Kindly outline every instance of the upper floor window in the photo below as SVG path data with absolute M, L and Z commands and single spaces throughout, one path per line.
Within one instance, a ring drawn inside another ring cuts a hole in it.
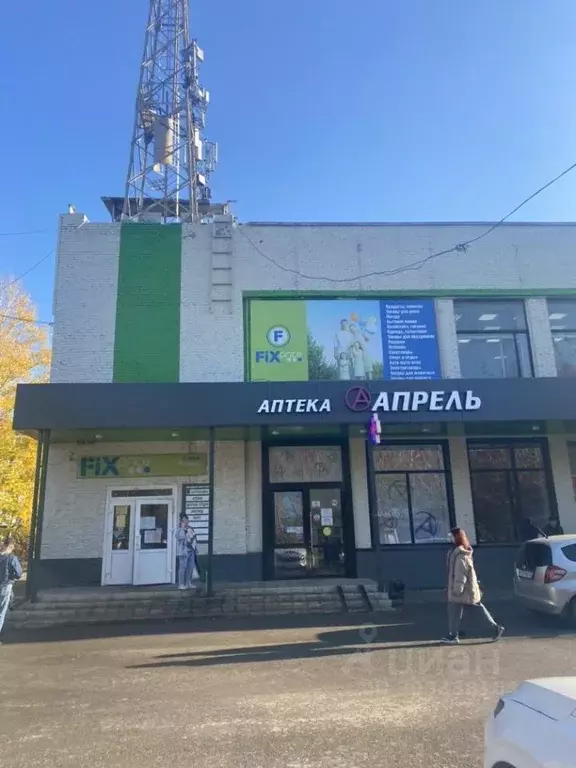
M 454 301 L 454 306 L 461 372 L 462 378 L 505 378 L 528 377 L 533 375 L 525 313 L 523 301 L 509 300 L 484 301 L 480 300 Z
M 576 299 L 548 299 L 548 314 L 553 341 L 555 353 L 558 376 L 567 377 L 576 377 Z

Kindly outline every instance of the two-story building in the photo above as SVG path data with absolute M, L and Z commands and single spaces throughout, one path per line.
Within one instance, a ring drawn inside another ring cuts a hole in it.
M 39 438 L 35 545 L 37 579 L 45 586 L 173 583 L 175 576 L 175 530 L 186 513 L 210 562 L 214 582 L 330 576 L 399 578 L 412 587 L 441 587 L 449 529 L 463 525 L 475 545 L 481 579 L 488 586 L 508 586 L 517 544 L 538 529 L 576 532 L 574 481 L 576 470 L 576 224 L 504 224 L 466 248 L 456 247 L 486 232 L 484 223 L 382 224 L 236 223 L 225 214 L 211 224 L 89 223 L 81 213 L 61 216 L 55 285 L 52 383 L 19 387 L 14 428 Z M 382 424 L 381 445 L 370 447 L 366 433 L 373 412 Z

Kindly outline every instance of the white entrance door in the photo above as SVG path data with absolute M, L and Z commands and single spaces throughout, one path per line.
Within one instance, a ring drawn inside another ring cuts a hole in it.
M 134 514 L 135 504 L 133 500 L 126 499 L 112 502 L 108 515 L 108 522 L 106 536 L 105 570 L 103 576 L 103 584 L 108 585 L 114 585 L 131 584 L 133 577 L 134 549 Z
M 170 561 L 172 552 L 172 528 L 171 524 L 172 516 L 172 502 L 156 500 L 136 500 L 134 568 L 133 583 L 138 585 L 149 584 L 160 584 L 172 582 L 172 570 Z
M 174 536 L 173 503 L 172 499 L 144 498 L 116 498 L 111 500 L 109 508 L 105 544 L 106 550 L 104 560 L 103 585 L 121 585 L 132 584 L 139 585 L 172 583 L 173 579 L 173 540 Z

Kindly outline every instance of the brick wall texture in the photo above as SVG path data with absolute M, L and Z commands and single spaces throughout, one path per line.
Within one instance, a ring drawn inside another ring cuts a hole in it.
M 181 381 L 241 381 L 244 377 L 244 294 L 248 291 L 441 291 L 449 293 L 436 301 L 441 361 L 444 377 L 459 377 L 458 352 L 450 290 L 475 292 L 496 289 L 532 289 L 536 294 L 525 302 L 535 368 L 538 376 L 555 376 L 556 370 L 545 301 L 548 290 L 576 287 L 576 225 L 504 225 L 467 250 L 435 258 L 420 269 L 391 274 L 398 269 L 479 235 L 485 225 L 288 225 L 248 224 L 235 227 L 225 222 L 223 226 L 211 225 L 182 225 L 179 376 Z M 120 224 L 89 224 L 78 215 L 61 218 L 55 290 L 52 382 L 109 382 L 113 380 L 120 237 Z M 94 453 L 94 446 L 59 445 L 51 447 L 42 556 L 46 558 L 102 557 L 106 488 L 126 481 L 77 480 L 75 463 L 80 455 Z M 215 550 L 217 554 L 240 554 L 261 549 L 261 473 L 259 445 L 221 442 L 216 447 Z M 576 531 L 576 511 L 564 438 L 553 439 L 553 470 L 564 528 Z M 351 449 L 357 547 L 370 547 L 364 457 L 361 441 L 353 441 Z M 451 439 L 452 465 L 458 476 L 454 487 L 458 521 L 470 528 L 474 525 L 464 439 Z M 174 444 L 98 445 L 98 453 L 175 452 Z M 151 485 L 166 485 L 162 480 L 148 480 Z M 174 484 L 186 483 L 186 478 L 172 478 Z

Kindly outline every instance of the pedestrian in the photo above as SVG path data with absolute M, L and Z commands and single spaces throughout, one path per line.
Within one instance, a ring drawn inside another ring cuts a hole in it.
M 22 576 L 22 570 L 21 565 L 17 557 L 14 553 L 15 543 L 15 539 L 8 534 L 3 540 L 0 546 L 0 634 L 2 630 L 7 612 L 9 608 L 13 591 L 13 583 Z
M 493 631 L 494 640 L 500 639 L 505 631 L 504 627 L 497 623 L 482 602 L 482 595 L 474 565 L 471 545 L 464 530 L 460 528 L 453 528 L 451 532 L 453 547 L 448 555 L 448 585 L 447 590 L 449 631 L 447 636 L 442 638 L 442 642 L 448 644 L 458 644 L 460 627 L 465 606 L 471 606 L 479 609 Z
M 179 526 L 176 532 L 177 577 L 178 585 L 178 590 L 185 590 L 189 585 L 189 557 L 190 557 L 188 545 L 188 518 L 184 513 L 180 518 Z
M 188 555 L 186 575 L 188 588 L 193 586 L 193 581 L 200 579 L 200 573 L 198 561 L 197 534 L 189 523 L 186 530 L 186 543 Z

